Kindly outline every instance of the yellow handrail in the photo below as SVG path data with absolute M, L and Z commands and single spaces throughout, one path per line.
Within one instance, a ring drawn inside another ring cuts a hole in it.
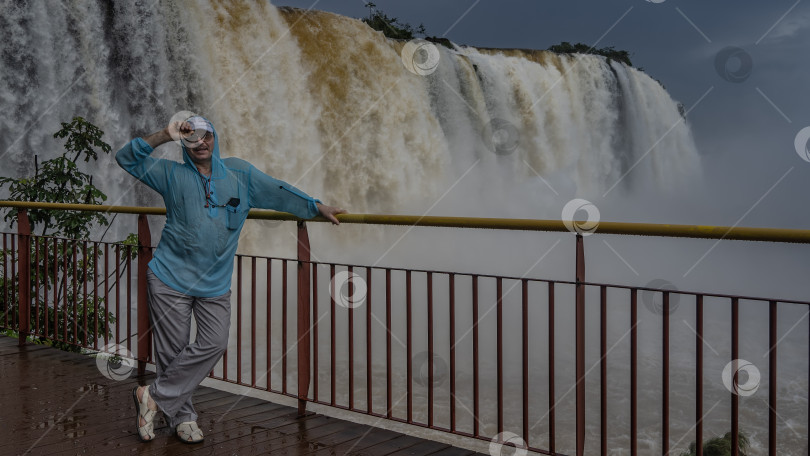
M 773 242 L 810 243 L 810 230 L 687 225 L 605 222 L 600 222 L 595 233 L 606 234 L 721 239 Z M 548 220 L 423 216 L 364 214 L 343 214 L 338 216 L 341 223 L 358 224 L 469 228 L 484 229 L 568 232 L 564 220 Z M 8 201 L 0 201 L 0 207 L 13 207 L 31 209 L 67 210 L 133 214 L 166 215 L 166 209 L 157 207 L 140 207 Z M 295 221 L 300 219 L 291 214 L 269 210 L 252 209 L 247 218 L 268 220 Z M 317 217 L 309 221 L 328 222 L 323 217 Z

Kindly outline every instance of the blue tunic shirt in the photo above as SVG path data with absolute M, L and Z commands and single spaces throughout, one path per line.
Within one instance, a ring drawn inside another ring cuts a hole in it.
M 153 148 L 140 138 L 134 139 L 116 153 L 116 160 L 123 169 L 159 193 L 163 198 L 167 211 L 166 222 L 161 239 L 148 266 L 162 282 L 181 293 L 199 297 L 211 297 L 223 295 L 230 290 L 234 256 L 236 252 L 239 235 L 250 208 L 264 208 L 291 213 L 303 219 L 309 219 L 319 214 L 315 200 L 289 184 L 266 175 L 244 160 L 233 158 L 220 159 L 217 133 L 214 131 L 214 148 L 212 152 L 212 174 L 210 178 L 200 174 L 183 145 L 184 163 L 150 157 Z M 238 206 L 227 206 L 228 201 L 235 203 L 238 198 Z

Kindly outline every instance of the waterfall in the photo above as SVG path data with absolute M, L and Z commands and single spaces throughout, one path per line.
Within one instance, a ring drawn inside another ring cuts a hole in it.
M 506 196 L 519 198 L 514 203 L 540 208 L 549 183 L 577 196 L 598 195 L 616 185 L 630 189 L 640 179 L 671 187 L 700 168 L 693 139 L 674 102 L 661 85 L 642 72 L 597 56 L 562 56 L 542 51 L 498 50 L 424 44 L 417 52 L 431 54 L 436 66 L 419 74 L 403 65 L 406 44 L 390 40 L 358 20 L 328 13 L 275 7 L 265 3 L 199 2 L 93 2 L 89 0 L 51 4 L 43 2 L 5 2 L 1 19 L 3 113 L 0 117 L 0 151 L 16 175 L 33 171 L 31 155 L 58 146 L 50 134 L 78 114 L 101 127 L 115 150 L 135 135 L 145 135 L 163 126 L 174 113 L 187 109 L 210 117 L 221 131 L 223 156 L 240 156 L 267 172 L 358 213 L 422 213 L 456 182 L 496 216 L 524 216 L 497 203 Z M 106 157 L 94 171 L 114 204 L 160 204 L 155 195 L 133 182 Z M 468 202 L 456 201 L 441 207 L 454 215 L 467 215 Z M 156 154 L 179 160 L 179 149 L 171 144 Z M 625 180 L 621 177 L 639 162 Z

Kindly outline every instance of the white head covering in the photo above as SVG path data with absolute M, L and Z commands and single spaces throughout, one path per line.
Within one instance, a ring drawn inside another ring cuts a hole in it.
M 186 120 L 192 127 L 195 131 L 200 130 L 205 130 L 213 133 L 214 131 L 212 124 L 206 119 L 200 116 L 192 116 Z

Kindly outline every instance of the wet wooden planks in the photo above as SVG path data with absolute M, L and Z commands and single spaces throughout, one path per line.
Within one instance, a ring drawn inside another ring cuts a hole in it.
M 381 455 L 404 456 L 471 456 L 473 452 L 448 445 L 316 414 L 297 419 L 297 409 L 245 396 L 240 396 L 201 386 L 193 397 L 199 416 L 198 422 L 206 437 L 204 444 L 188 445 L 176 439 L 160 417 L 157 422 L 156 440 L 142 444 L 135 434 L 135 414 L 131 393 L 137 384 L 136 377 L 114 380 L 101 375 L 94 358 L 31 344 L 18 348 L 16 339 L 0 335 L 0 455 L 184 455 L 262 455 L 267 454 L 328 456 L 348 454 L 374 456 Z M 153 378 L 151 374 L 146 377 L 147 383 Z

